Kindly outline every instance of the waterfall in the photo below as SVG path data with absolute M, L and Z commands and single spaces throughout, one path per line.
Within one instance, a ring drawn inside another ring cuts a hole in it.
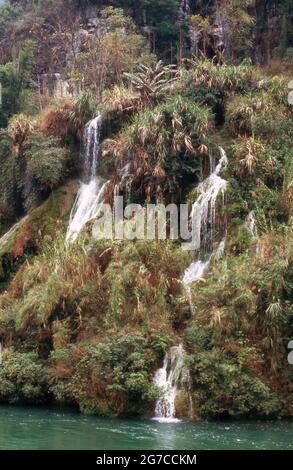
M 212 260 L 220 258 L 223 254 L 225 249 L 226 241 L 226 236 L 220 243 L 217 247 L 208 258 L 206 261 L 200 260 L 200 259 L 191 263 L 189 267 L 185 271 L 183 279 L 183 284 L 188 293 L 190 293 L 190 285 L 195 282 L 203 278 L 206 273 L 207 272 Z
M 209 243 L 213 241 L 216 223 L 216 205 L 219 195 L 222 195 L 222 200 L 224 205 L 224 196 L 227 186 L 227 181 L 221 178 L 220 175 L 221 171 L 226 167 L 228 162 L 226 154 L 224 150 L 220 147 L 220 153 L 221 157 L 218 163 L 214 169 L 213 160 L 211 158 L 211 172 L 209 177 L 199 184 L 197 189 L 198 197 L 194 204 L 193 204 L 191 216 L 194 228 L 194 241 L 196 246 L 204 249 L 208 248 Z
M 222 255 L 225 247 L 225 237 L 220 243 L 214 251 L 213 244 L 215 234 L 216 222 L 216 206 L 219 195 L 222 195 L 222 203 L 224 206 L 224 197 L 227 186 L 227 181 L 220 177 L 221 171 L 227 166 L 228 162 L 225 151 L 220 146 L 220 159 L 216 167 L 212 158 L 210 160 L 210 174 L 203 182 L 199 184 L 197 189 L 198 197 L 193 206 L 191 215 L 195 229 L 196 246 L 198 246 L 199 250 L 203 249 L 204 255 L 204 259 L 200 259 L 191 263 L 184 273 L 183 284 L 189 296 L 192 312 L 193 309 L 190 297 L 190 285 L 195 282 L 203 278 L 205 274 L 208 270 L 212 259 L 216 258 Z
M 162 397 L 157 401 L 155 409 L 155 417 L 152 419 L 166 423 L 173 423 L 180 422 L 180 420 L 176 418 L 176 411 L 175 402 L 179 389 L 189 387 L 190 381 L 189 372 L 186 367 L 184 361 L 185 357 L 185 353 L 182 343 L 181 345 L 172 347 L 166 354 L 164 360 L 163 367 L 157 370 L 154 379 L 154 384 L 162 390 Z
M 83 171 L 81 184 L 74 204 L 71 212 L 69 224 L 65 241 L 69 243 L 75 241 L 82 230 L 89 221 L 94 219 L 98 216 L 103 200 L 107 183 L 101 177 L 97 176 L 97 168 L 100 145 L 101 129 L 101 116 L 99 115 L 88 123 L 84 131 L 83 142 L 83 148 L 81 152 L 81 156 L 83 160 Z
M 187 288 L 194 282 L 203 278 L 210 265 L 211 257 L 209 257 L 209 259 L 205 261 L 199 260 L 191 263 L 191 264 L 186 270 L 184 274 L 183 281 L 183 285 Z
M 198 197 L 193 206 L 191 215 L 195 229 L 196 240 L 198 248 L 203 251 L 203 258 L 193 262 L 186 270 L 182 282 L 188 295 L 190 304 L 191 312 L 195 313 L 191 297 L 191 284 L 196 281 L 202 279 L 209 268 L 212 259 L 216 259 L 223 254 L 225 248 L 226 236 L 213 250 L 213 245 L 215 234 L 216 222 L 216 206 L 219 195 L 222 195 L 222 203 L 224 206 L 224 197 L 227 186 L 227 181 L 220 177 L 221 171 L 227 166 L 228 162 L 225 151 L 220 146 L 220 159 L 216 166 L 213 157 L 210 158 L 210 175 L 201 183 L 197 186 Z M 184 357 L 185 353 L 182 343 L 179 346 L 171 348 L 165 357 L 163 367 L 158 370 L 155 375 L 154 382 L 162 391 L 162 397 L 157 401 L 155 409 L 155 419 L 161 422 L 179 422 L 176 418 L 176 398 L 180 388 L 186 389 L 190 389 L 190 378 L 189 373 L 184 363 Z M 190 394 L 190 406 L 192 413 L 192 400 Z
M 85 148 L 82 153 L 83 161 L 83 178 L 86 184 L 87 183 L 94 179 L 96 176 L 97 165 L 99 148 L 100 144 L 101 130 L 101 126 L 102 122 L 100 113 L 94 119 L 89 122 L 85 128 L 84 133 L 84 137 L 83 139 Z

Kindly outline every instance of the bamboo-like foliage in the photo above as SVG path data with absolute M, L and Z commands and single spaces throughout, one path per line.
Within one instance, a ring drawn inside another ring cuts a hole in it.
M 273 117 L 276 110 L 276 106 L 270 95 L 266 93 L 260 93 L 256 94 L 250 94 L 236 97 L 228 102 L 227 109 L 227 119 L 226 123 L 227 125 L 234 135 L 241 135 L 254 136 L 256 130 L 259 126 L 261 118 L 264 117 L 263 122 L 269 117 Z M 266 130 L 264 125 L 262 130 Z
M 191 80 L 197 88 L 202 86 L 213 91 L 220 91 L 225 94 L 244 91 L 256 87 L 260 76 L 258 72 L 249 61 L 244 62 L 239 66 L 227 64 L 220 66 L 216 65 L 213 61 L 201 60 L 195 58 L 186 61 L 189 70 L 183 74 L 183 80 L 182 85 L 185 86 L 187 81 Z
M 149 200 L 155 197 L 161 198 L 168 192 L 172 194 L 179 189 L 183 175 L 189 175 L 195 182 L 199 169 L 202 146 L 211 127 L 211 114 L 208 109 L 200 107 L 191 101 L 178 96 L 170 99 L 153 109 L 148 109 L 142 114 L 135 116 L 132 124 L 123 131 L 116 140 L 108 140 L 104 146 L 104 155 L 112 155 L 120 166 L 131 162 L 131 171 L 134 175 L 133 186 Z

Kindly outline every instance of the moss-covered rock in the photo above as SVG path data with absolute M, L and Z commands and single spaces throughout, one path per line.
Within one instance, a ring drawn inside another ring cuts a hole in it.
M 53 241 L 57 234 L 65 230 L 73 203 L 78 189 L 78 185 L 77 181 L 71 181 L 60 188 L 52 192 L 48 199 L 42 204 L 13 226 L 0 240 L 0 280 L 3 288 L 20 265 L 24 262 L 25 258 L 40 251 L 44 243 L 49 241 Z

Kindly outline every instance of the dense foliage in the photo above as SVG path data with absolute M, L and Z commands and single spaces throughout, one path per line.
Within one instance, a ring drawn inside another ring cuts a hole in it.
M 190 375 L 189 389 L 176 405 L 180 415 L 190 416 L 190 398 L 193 405 L 193 417 L 292 416 L 292 371 L 287 360 L 287 345 L 293 334 L 292 146 L 292 107 L 288 103 L 288 83 L 292 69 L 293 27 L 289 1 L 275 1 L 275 17 L 265 1 L 181 2 L 177 0 L 127 0 L 103 1 L 61 0 L 45 1 L 8 1 L 0 7 L 0 79 L 2 86 L 2 105 L 0 109 L 0 235 L 12 228 L 0 242 L 0 340 L 4 351 L 0 371 L 0 402 L 37 403 L 52 401 L 78 406 L 83 412 L 111 416 L 151 415 L 160 392 L 154 385 L 153 376 L 171 346 L 183 341 Z M 197 185 L 206 176 L 212 156 L 217 156 L 219 145 L 226 149 L 229 162 L 224 175 L 228 182 L 225 207 L 219 217 L 227 234 L 225 252 L 214 258 L 207 276 L 184 290 L 182 275 L 194 257 L 174 241 L 96 241 L 91 235 L 91 223 L 86 226 L 75 244 L 65 244 L 66 227 L 77 190 L 76 178 L 80 171 L 79 153 L 85 124 L 96 114 L 98 108 L 102 116 L 100 170 L 109 181 L 104 199 L 111 203 L 117 187 L 131 203 L 193 203 Z M 252 232 L 246 220 L 250 213 L 255 217 L 256 230 Z M 131 184 L 120 176 L 126 167 L 132 176 Z
M 4 363 L 0 370 L 0 402 L 8 402 L 12 404 L 19 403 L 40 403 L 46 400 L 47 384 L 47 377 L 37 356 L 33 353 L 18 353 L 12 349 L 10 349 L 5 352 L 3 359 Z

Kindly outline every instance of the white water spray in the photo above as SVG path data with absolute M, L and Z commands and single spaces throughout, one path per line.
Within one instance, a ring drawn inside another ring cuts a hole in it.
M 184 274 L 183 281 L 184 286 L 189 289 L 190 284 L 194 282 L 203 278 L 208 269 L 210 264 L 211 258 L 210 258 L 206 261 L 199 260 L 191 263 L 191 264 L 186 270 Z
M 213 163 L 211 159 L 211 175 L 199 184 L 197 189 L 198 197 L 193 206 L 191 216 L 193 222 L 194 238 L 193 236 L 194 245 L 200 249 L 202 248 L 206 249 L 209 240 L 213 240 L 216 221 L 216 204 L 219 196 L 221 193 L 223 203 L 224 205 L 224 196 L 227 186 L 227 181 L 220 177 L 221 171 L 226 167 L 228 162 L 226 154 L 224 150 L 220 148 L 221 157 L 217 166 L 213 170 Z
M 226 241 L 226 236 L 209 257 L 206 261 L 200 260 L 191 263 L 191 264 L 186 270 L 184 274 L 183 280 L 183 284 L 188 292 L 190 292 L 190 285 L 198 280 L 203 279 L 208 270 L 212 260 L 220 258 L 223 254 L 225 249 Z
M 193 206 L 191 215 L 195 229 L 194 233 L 197 247 L 206 249 L 210 244 L 211 248 L 215 233 L 216 219 L 216 206 L 219 195 L 222 195 L 222 202 L 224 206 L 224 197 L 228 182 L 220 177 L 221 171 L 226 167 L 228 162 L 226 154 L 224 150 L 220 147 L 220 159 L 216 167 L 212 158 L 210 164 L 210 175 L 197 187 L 198 197 Z M 190 378 L 189 373 L 184 364 L 184 349 L 182 343 L 177 347 L 172 347 L 165 357 L 163 367 L 156 372 L 154 380 L 155 384 L 162 389 L 162 397 L 157 401 L 155 411 L 155 419 L 161 422 L 179 422 L 176 418 L 176 397 L 180 388 L 190 389 Z M 224 253 L 226 238 L 224 238 L 218 245 L 216 249 L 206 255 L 205 259 L 200 259 L 191 263 L 185 272 L 183 279 L 183 284 L 189 297 L 191 312 L 195 313 L 191 297 L 191 284 L 203 278 L 208 270 L 212 259 L 220 257 Z M 192 400 L 190 395 L 191 411 L 192 409 Z
M 224 206 L 224 197 L 227 186 L 227 181 L 220 177 L 221 171 L 226 167 L 228 162 L 226 154 L 224 150 L 220 147 L 220 153 L 221 157 L 215 168 L 211 158 L 211 172 L 210 176 L 200 183 L 197 189 L 198 193 L 198 197 L 193 206 L 191 215 L 195 229 L 195 236 L 194 234 L 195 245 L 205 250 L 212 244 L 215 233 L 216 219 L 216 206 L 219 195 L 222 195 L 222 203 Z M 223 253 L 225 246 L 225 239 L 222 240 L 217 249 L 208 255 L 205 260 L 199 260 L 192 262 L 185 272 L 183 279 L 183 283 L 188 292 L 192 283 L 203 278 L 206 273 L 213 258 L 218 256 Z
M 180 422 L 180 420 L 176 418 L 176 409 L 175 402 L 179 389 L 189 387 L 190 380 L 189 373 L 185 365 L 184 360 L 185 353 L 182 343 L 178 346 L 173 346 L 165 356 L 163 367 L 157 370 L 154 379 L 154 384 L 162 390 L 162 396 L 156 403 L 154 420 L 165 423 L 173 423 Z
M 83 138 L 84 142 L 84 148 L 82 152 L 83 160 L 83 179 L 71 212 L 69 224 L 66 237 L 66 242 L 69 243 L 75 241 L 82 230 L 88 222 L 96 218 L 99 214 L 101 206 L 103 203 L 104 196 L 107 183 L 96 174 L 97 169 L 101 132 L 101 116 L 99 115 L 89 122 L 85 129 Z

